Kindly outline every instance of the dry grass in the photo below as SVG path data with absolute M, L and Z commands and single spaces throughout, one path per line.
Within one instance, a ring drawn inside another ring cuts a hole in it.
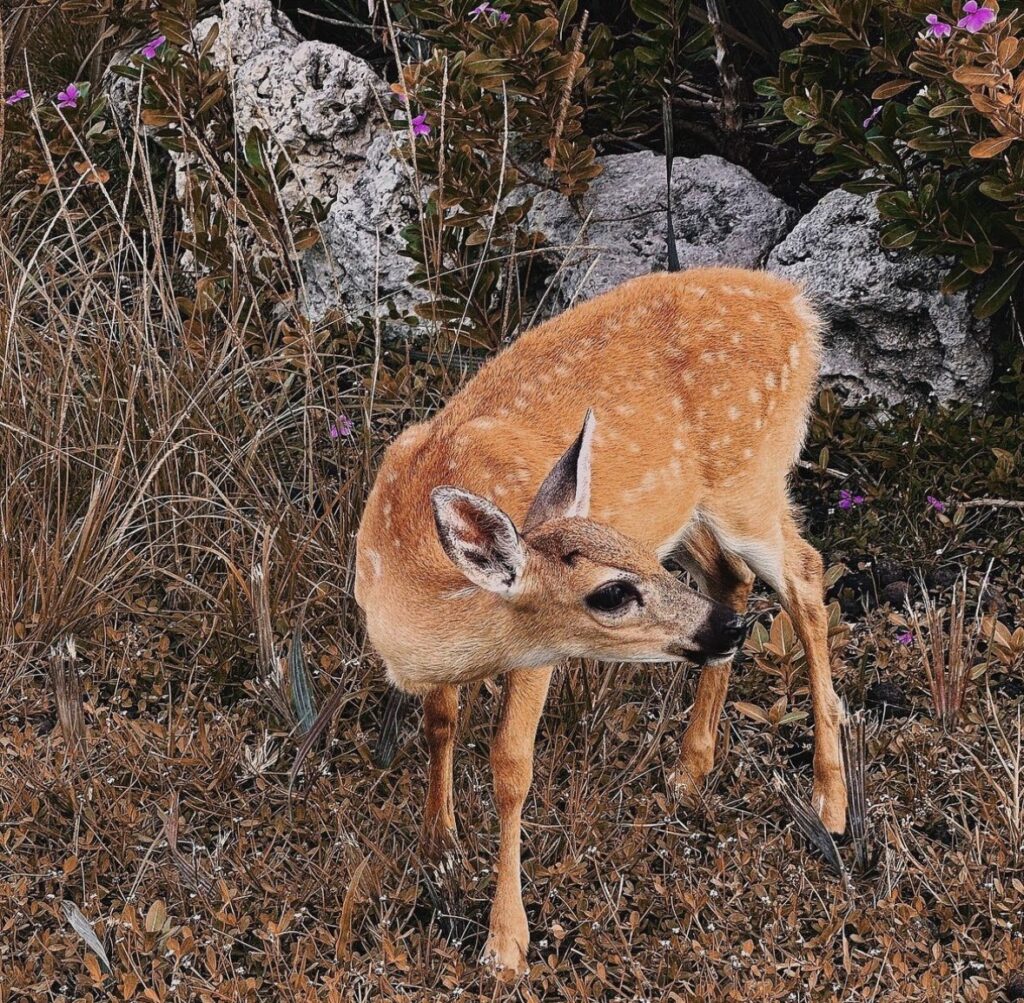
M 83 219 L 70 192 L 52 219 L 0 237 L 0 688 L 5 724 L 0 750 L 0 999 L 411 1000 L 514 998 L 528 1000 L 978 1000 L 998 998 L 1022 963 L 1021 698 L 966 690 L 960 714 L 942 729 L 931 715 L 921 649 L 893 646 L 884 616 L 869 614 L 849 639 L 837 684 L 853 708 L 863 701 L 867 660 L 909 696 L 911 717 L 871 721 L 864 731 L 865 836 L 872 854 L 839 844 L 850 879 L 843 881 L 802 842 L 767 777 L 785 773 L 800 798 L 809 793 L 809 723 L 798 714 L 772 728 L 731 714 L 732 742 L 700 809 L 680 809 L 664 793 L 695 678 L 671 667 L 574 666 L 558 674 L 542 726 L 524 839 L 526 900 L 534 935 L 530 981 L 499 989 L 476 967 L 491 889 L 497 824 L 488 786 L 487 748 L 496 695 L 484 687 L 466 710 L 455 781 L 465 862 L 442 880 L 418 855 L 416 835 L 424 783 L 423 746 L 406 721 L 393 765 L 383 772 L 371 760 L 385 695 L 378 667 L 363 646 L 350 588 L 352 535 L 380 445 L 451 390 L 445 369 L 344 333 L 240 313 L 221 316 L 201 338 L 183 333 L 174 301 L 181 279 L 144 160 L 128 200 L 147 225 L 129 231 L 122 206 Z M 788 675 L 737 670 L 732 698 L 760 707 L 807 697 Z M 322 711 L 303 770 L 290 777 L 312 710 Z M 356 420 L 353 436 L 331 440 L 326 429 L 340 412 Z M 1020 595 L 1005 615 L 1019 620 Z

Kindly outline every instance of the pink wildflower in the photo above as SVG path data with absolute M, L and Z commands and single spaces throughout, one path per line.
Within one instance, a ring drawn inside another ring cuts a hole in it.
M 158 35 L 146 44 L 140 51 L 145 58 L 151 60 L 156 58 L 158 51 L 166 42 L 166 36 L 162 35 Z
M 57 107 L 62 109 L 67 108 L 76 108 L 78 99 L 82 94 L 74 84 L 69 84 L 64 91 L 57 94 Z
M 843 510 L 848 510 L 856 506 L 862 505 L 865 501 L 865 496 L 858 494 L 853 494 L 850 490 L 844 489 L 840 491 L 840 497 L 838 503 L 838 507 Z
M 977 0 L 967 0 L 963 7 L 964 16 L 957 22 L 957 26 L 966 30 L 971 33 L 975 33 L 996 19 L 995 11 L 986 7 L 979 7 Z

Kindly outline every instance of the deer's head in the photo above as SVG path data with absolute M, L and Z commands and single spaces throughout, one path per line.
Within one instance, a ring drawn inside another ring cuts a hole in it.
M 595 420 L 589 411 L 580 434 L 544 479 L 520 528 L 492 501 L 453 486 L 436 487 L 431 494 L 437 532 L 446 555 L 472 585 L 494 594 L 508 606 L 505 621 L 519 637 L 510 639 L 521 649 L 535 651 L 538 664 L 568 657 L 651 662 L 675 661 L 684 658 L 699 662 L 722 660 L 732 656 L 744 639 L 745 623 L 733 610 L 692 590 L 664 569 L 652 549 L 589 517 L 592 444 Z

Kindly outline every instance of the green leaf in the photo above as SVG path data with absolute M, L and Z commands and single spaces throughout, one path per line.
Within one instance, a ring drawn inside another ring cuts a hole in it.
M 979 318 L 986 318 L 992 316 L 1002 307 L 1019 283 L 1024 269 L 1024 255 L 1014 254 L 1009 257 L 1006 265 L 994 270 L 991 280 L 984 288 L 974 308 L 974 315 Z
M 912 245 L 919 235 L 919 228 L 911 222 L 898 222 L 885 227 L 881 233 L 880 242 L 884 248 L 894 250 L 906 248 Z
M 249 132 L 245 141 L 243 150 L 246 163 L 253 169 L 262 174 L 266 173 L 266 165 L 264 161 L 260 134 L 258 128 L 252 127 Z
M 990 244 L 986 242 L 978 242 L 961 252 L 960 259 L 964 266 L 975 273 L 982 273 L 991 267 L 993 260 L 993 250 Z

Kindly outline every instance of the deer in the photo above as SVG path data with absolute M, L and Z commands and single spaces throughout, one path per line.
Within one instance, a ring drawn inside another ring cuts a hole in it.
M 701 666 L 692 711 L 668 785 L 683 799 L 697 797 L 714 765 L 716 738 L 734 658 L 745 640 L 747 602 L 756 576 L 776 592 L 806 653 L 814 728 L 812 804 L 829 831 L 844 831 L 847 799 L 838 735 L 844 713 L 832 683 L 821 556 L 802 536 L 787 481 L 803 447 L 818 376 L 822 321 L 797 286 L 759 270 L 711 267 L 637 277 L 530 329 L 492 358 L 431 419 L 407 428 L 387 448 L 365 506 L 356 541 L 355 597 L 365 616 L 366 633 L 396 690 L 421 698 L 428 765 L 420 841 L 428 859 L 440 859 L 457 845 L 452 773 L 461 686 L 501 676 L 504 689 L 489 751 L 499 832 L 496 882 L 483 961 L 504 973 L 526 972 L 529 938 L 520 874 L 522 812 L 532 779 L 534 741 L 555 666 L 569 658 L 631 663 L 691 662 Z M 673 563 L 690 573 L 695 589 L 669 571 Z

